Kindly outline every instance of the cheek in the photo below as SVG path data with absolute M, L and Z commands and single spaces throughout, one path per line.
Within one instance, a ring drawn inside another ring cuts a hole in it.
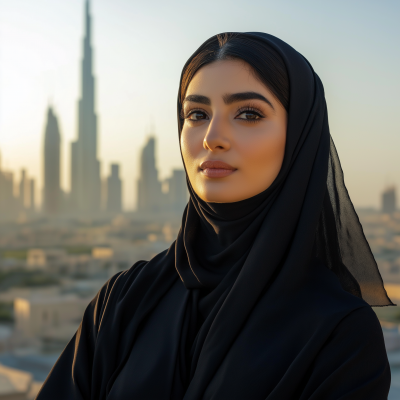
M 203 136 L 199 135 L 199 132 L 193 132 L 193 129 L 183 127 L 181 134 L 181 139 L 180 141 L 182 154 L 185 165 L 188 170 L 192 170 L 191 169 L 195 163 L 196 158 L 198 158 L 199 154 L 203 149 L 202 144 Z
M 274 179 L 279 172 L 283 161 L 285 148 L 286 136 L 286 129 L 278 128 L 265 132 L 261 132 L 253 136 L 251 140 L 247 140 L 240 146 L 243 160 L 244 161 L 243 170 L 246 174 L 251 174 L 254 176 L 258 176 L 263 180 L 267 175 L 270 179 Z M 262 170 L 264 174 L 260 173 Z

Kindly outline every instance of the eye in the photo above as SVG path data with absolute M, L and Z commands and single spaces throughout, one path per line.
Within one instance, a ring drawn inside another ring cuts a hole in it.
M 260 119 L 263 118 L 258 112 L 251 110 L 247 110 L 245 111 L 241 111 L 240 114 L 237 115 L 236 119 L 239 119 L 249 121 L 255 121 Z
M 191 121 L 199 121 L 208 119 L 208 117 L 206 113 L 202 111 L 196 110 L 192 111 L 184 118 Z

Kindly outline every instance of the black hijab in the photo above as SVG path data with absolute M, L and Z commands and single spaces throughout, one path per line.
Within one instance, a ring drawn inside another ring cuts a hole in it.
M 249 199 L 229 204 L 206 203 L 197 196 L 188 180 L 190 199 L 183 215 L 181 230 L 171 247 L 148 262 L 138 262 L 130 269 L 114 276 L 101 290 L 88 307 L 79 330 L 62 354 L 37 399 L 204 399 L 336 399 L 350 392 L 354 396 L 342 398 L 379 399 L 387 395 L 390 374 L 379 324 L 368 304 L 378 306 L 390 305 L 379 272 L 344 184 L 341 167 L 329 130 L 326 105 L 322 83 L 305 58 L 287 44 L 275 37 L 261 33 L 236 34 L 245 39 L 266 43 L 282 58 L 287 70 L 290 86 L 287 137 L 284 160 L 277 178 L 267 190 Z M 203 44 L 190 58 L 184 68 L 208 46 L 215 36 Z M 182 128 L 181 110 L 182 98 L 180 89 L 178 101 L 179 133 Z
M 379 271 L 344 183 L 343 174 L 335 147 L 329 132 L 326 104 L 322 82 L 304 57 L 278 38 L 262 33 L 248 33 L 240 35 L 232 35 L 265 42 L 283 59 L 289 76 L 290 98 L 286 151 L 281 171 L 273 183 L 267 190 L 252 198 L 239 202 L 226 204 L 206 203 L 199 198 L 188 181 L 190 200 L 184 215 L 181 233 L 177 241 L 177 248 L 184 247 L 187 252 L 177 264 L 177 269 L 187 288 L 214 286 L 237 259 L 252 245 L 251 256 L 256 253 L 260 256 L 269 253 L 267 274 L 271 274 L 292 251 L 301 251 L 297 256 L 307 264 L 315 252 L 338 275 L 345 289 L 367 301 L 370 305 L 379 306 L 392 304 L 387 297 Z M 182 75 L 194 59 L 209 46 L 209 41 L 215 41 L 215 36 L 202 45 L 187 62 Z M 196 240 L 193 233 L 200 228 L 198 235 L 206 238 L 212 250 L 205 252 L 202 240 Z M 178 97 L 178 116 L 179 134 L 184 124 L 179 112 L 184 99 Z M 261 249 L 254 242 L 256 235 L 261 237 Z M 298 225 L 302 216 L 307 229 Z M 264 232 L 258 232 L 261 225 L 269 228 Z M 194 251 L 194 246 L 200 246 L 198 252 Z M 269 245 L 274 254 L 268 251 Z M 294 236 L 300 230 L 298 238 Z M 243 267 L 251 263 L 246 261 Z

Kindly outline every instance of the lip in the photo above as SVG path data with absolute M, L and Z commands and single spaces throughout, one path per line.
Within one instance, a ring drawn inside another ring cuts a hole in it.
M 220 178 L 225 177 L 230 175 L 237 170 L 235 168 L 228 164 L 222 161 L 218 160 L 207 160 L 209 161 L 205 161 L 200 164 L 201 173 L 210 178 Z

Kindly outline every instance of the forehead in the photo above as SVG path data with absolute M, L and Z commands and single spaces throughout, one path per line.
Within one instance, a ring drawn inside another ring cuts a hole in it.
M 253 91 L 263 94 L 270 94 L 269 90 L 255 75 L 250 65 L 241 60 L 222 60 L 207 65 L 198 70 L 191 81 L 186 92 L 186 96 L 194 94 L 199 94 L 211 96 L 219 94 L 234 93 Z

